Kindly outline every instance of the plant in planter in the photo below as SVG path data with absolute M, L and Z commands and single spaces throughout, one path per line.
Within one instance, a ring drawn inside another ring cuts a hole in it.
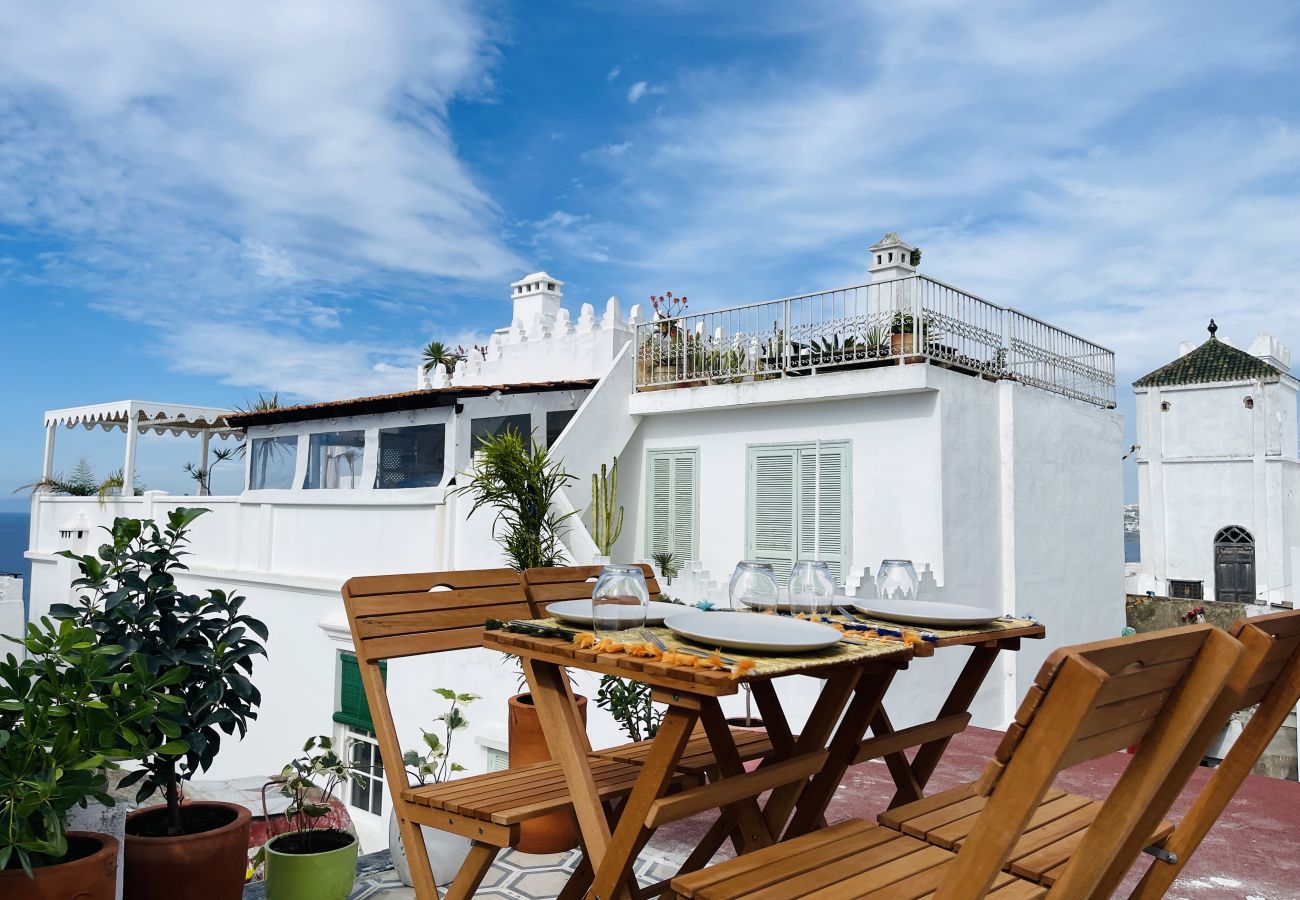
M 889 325 L 891 353 L 896 356 L 918 352 L 920 344 L 924 343 L 930 325 L 928 316 L 922 316 L 919 326 L 913 313 L 900 310 L 892 314 Z M 918 342 L 917 335 L 918 331 L 921 337 Z
M 616 506 L 617 496 L 618 460 L 615 456 L 611 468 L 602 463 L 599 475 L 592 473 L 592 501 L 590 509 L 591 534 L 602 556 L 609 557 L 622 529 L 624 510 L 622 506 Z
M 608 711 L 631 741 L 636 742 L 655 737 L 664 713 L 651 702 L 651 686 L 642 682 L 631 681 L 612 675 L 606 675 L 601 678 L 597 695 L 597 705 Z
M 447 711 L 435 718 L 433 731 L 422 730 L 423 750 L 407 750 L 403 755 L 403 763 L 411 786 L 443 782 L 456 773 L 465 771 L 465 767 L 452 760 L 451 749 L 455 733 L 469 726 L 461 708 L 481 698 L 476 694 L 462 693 L 446 688 L 438 688 L 433 691 L 451 704 Z M 472 845 L 469 838 L 436 829 L 423 828 L 422 833 L 433 871 L 443 885 L 454 879 Z M 395 813 L 389 813 L 389 845 L 391 858 L 401 881 L 408 886 L 413 886 L 409 864 Z
M 114 675 L 113 658 L 121 648 L 97 646 L 91 629 L 45 619 L 29 625 L 25 639 L 7 638 L 24 645 L 28 657 L 20 662 L 10 653 L 0 664 L 0 896 L 47 900 L 62 900 L 74 896 L 88 900 L 112 900 L 116 892 L 119 844 L 112 835 L 67 831 L 67 815 L 75 807 L 86 808 L 91 801 L 112 807 L 105 770 L 118 767 L 115 761 L 136 755 L 130 741 L 170 699 L 165 691 L 174 675 L 151 675 L 142 666 Z
M 652 554 L 652 558 L 665 580 L 666 584 L 671 585 L 674 578 L 679 574 L 680 564 L 676 561 L 675 554 L 670 551 L 657 551 Z
M 511 428 L 480 441 L 473 470 L 462 475 L 466 482 L 456 492 L 473 498 L 470 516 L 485 506 L 497 510 L 492 532 L 512 569 L 560 566 L 565 560 L 562 538 L 568 518 L 576 513 L 555 513 L 552 508 L 565 484 L 574 480 L 547 451 L 532 440 L 526 445 L 524 437 Z M 531 696 L 523 692 L 509 699 L 508 709 L 510 765 L 518 767 L 551 760 Z M 533 853 L 551 853 L 569 849 L 577 845 L 577 834 L 570 814 L 562 812 L 522 822 L 517 849 Z M 580 714 L 585 716 L 585 697 L 576 697 Z
M 138 786 L 137 803 L 161 791 L 166 803 L 133 811 L 127 818 L 125 881 L 127 893 L 138 900 L 200 898 L 211 900 L 242 897 L 251 814 L 236 804 L 209 802 L 182 803 L 181 782 L 210 767 L 220 749 L 222 734 L 244 736 L 262 698 L 249 679 L 255 655 L 265 655 L 266 625 L 242 612 L 244 598 L 215 589 L 202 596 L 181 592 L 174 578 L 183 565 L 189 527 L 206 509 L 180 508 L 171 511 L 163 528 L 149 520 L 117 518 L 96 555 L 61 554 L 77 562 L 82 575 L 72 584 L 84 592 L 77 603 L 51 606 L 52 616 L 92 629 L 100 646 L 116 648 L 110 659 L 114 675 L 140 671 L 165 680 L 167 701 L 155 714 L 122 734 L 141 759 L 142 767 L 123 778 L 120 787 Z
M 355 835 L 335 828 L 319 828 L 316 823 L 331 812 L 330 801 L 339 786 L 352 778 L 350 768 L 333 749 L 332 739 L 327 736 L 311 737 L 304 745 L 302 755 L 288 762 L 275 782 L 280 784 L 281 794 L 291 800 L 283 815 L 292 829 L 269 840 L 257 855 L 264 864 L 267 900 L 347 900 L 355 880 L 358 845 Z

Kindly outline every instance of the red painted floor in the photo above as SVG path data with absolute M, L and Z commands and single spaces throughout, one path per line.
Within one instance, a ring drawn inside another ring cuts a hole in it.
M 1241 900 L 1300 900 L 1300 783 L 1250 776 L 1228 809 L 1205 840 L 1167 896 L 1173 900 Z M 827 817 L 831 823 L 852 817 L 873 819 L 894 792 L 885 764 L 872 762 L 853 768 L 839 789 Z M 955 738 L 929 787 L 934 792 L 977 778 L 1001 738 L 1001 732 L 972 727 Z M 1118 778 L 1128 758 L 1118 753 L 1068 770 L 1059 776 L 1055 785 L 1071 793 L 1103 799 Z M 666 827 L 656 834 L 652 847 L 676 854 L 688 854 L 712 820 L 702 816 Z M 1210 769 L 1199 770 L 1172 810 L 1171 819 L 1176 822 L 1210 774 Z M 1151 857 L 1142 856 L 1117 896 L 1126 897 Z

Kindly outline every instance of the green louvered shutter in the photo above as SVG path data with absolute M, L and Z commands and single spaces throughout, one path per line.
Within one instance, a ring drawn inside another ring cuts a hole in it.
M 747 470 L 748 491 L 746 559 L 771 563 L 779 581 L 784 582 L 797 556 L 795 514 L 797 499 L 797 480 L 795 476 L 798 460 L 798 451 L 789 446 L 749 447 Z
M 374 732 L 374 727 L 360 675 L 358 662 L 354 654 L 345 653 L 340 655 L 341 676 L 338 703 L 338 708 L 333 717 L 334 721 L 365 731 Z M 386 663 L 380 662 L 381 673 L 386 684 Z
M 841 586 L 850 563 L 850 533 L 849 450 L 847 442 L 825 442 L 820 447 L 820 473 L 818 469 L 819 454 L 816 444 L 750 446 L 748 456 L 746 558 L 770 562 L 783 583 L 797 558 L 818 559 L 828 562 L 837 581 Z
M 647 452 L 647 554 L 671 552 L 679 565 L 698 558 L 698 450 L 655 450 Z
M 849 471 L 847 445 L 840 443 L 822 443 L 819 468 L 817 445 L 799 448 L 800 480 L 798 554 L 800 558 L 819 559 L 828 563 L 837 583 L 842 586 L 849 562 L 848 475 Z

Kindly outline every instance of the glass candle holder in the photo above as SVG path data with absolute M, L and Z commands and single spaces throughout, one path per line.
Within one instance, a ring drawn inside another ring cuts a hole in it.
M 876 577 L 877 594 L 880 599 L 905 601 L 916 599 L 919 586 L 919 578 L 911 561 L 903 559 L 887 559 L 882 561 Z
M 614 640 L 643 640 L 639 633 L 645 627 L 649 604 L 649 595 L 644 575 L 639 567 L 628 565 L 606 565 L 593 588 L 593 630 L 597 638 L 608 638 Z
M 789 580 L 789 591 L 791 612 L 795 614 L 826 614 L 831 613 L 836 584 L 828 562 L 814 560 L 798 560 L 792 568 Z
M 732 609 L 767 608 L 775 609 L 778 601 L 778 589 L 774 571 L 771 564 L 758 561 L 742 561 L 737 565 L 729 585 L 729 597 Z

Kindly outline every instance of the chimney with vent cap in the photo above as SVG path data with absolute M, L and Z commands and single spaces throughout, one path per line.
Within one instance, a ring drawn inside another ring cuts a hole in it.
M 874 282 L 881 282 L 913 275 L 917 271 L 911 260 L 915 248 L 903 241 L 896 232 L 887 232 L 884 237 L 870 248 L 871 257 L 869 266 L 870 280 Z

